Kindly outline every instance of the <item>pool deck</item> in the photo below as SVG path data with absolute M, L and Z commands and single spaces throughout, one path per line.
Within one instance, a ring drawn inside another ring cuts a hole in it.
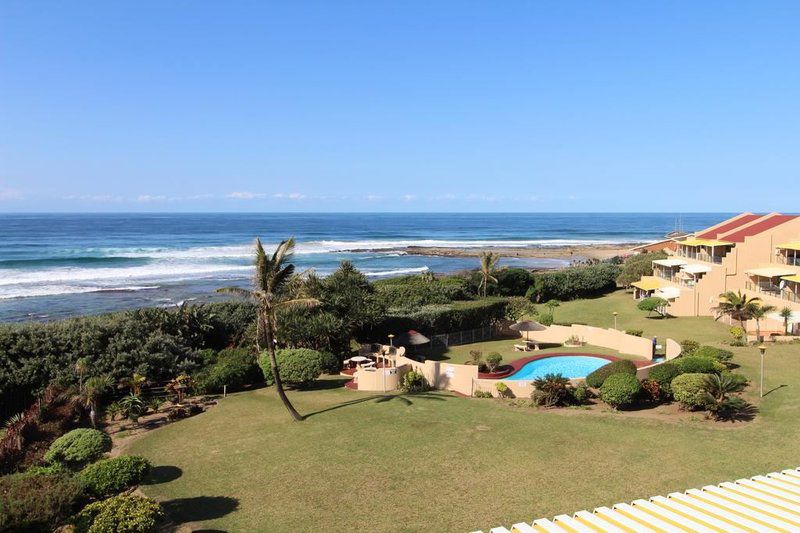
M 595 357 L 605 359 L 611 362 L 622 360 L 620 357 L 606 355 L 587 353 L 555 352 L 530 356 L 515 360 L 504 366 L 506 371 L 502 373 L 478 373 L 478 379 L 503 379 L 508 377 L 520 370 L 523 366 L 529 362 L 552 357 L 567 356 L 578 356 Z M 652 365 L 654 361 L 650 360 L 631 360 L 637 368 Z

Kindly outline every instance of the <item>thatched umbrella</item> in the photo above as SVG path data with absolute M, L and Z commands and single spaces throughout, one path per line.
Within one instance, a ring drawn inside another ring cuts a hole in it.
M 517 331 L 524 334 L 527 342 L 529 340 L 528 333 L 534 331 L 543 331 L 547 329 L 547 327 L 535 321 L 526 320 L 514 324 L 510 326 L 510 329 Z
M 415 347 L 430 343 L 430 339 L 422 334 L 414 330 L 410 330 L 401 334 L 397 337 L 396 342 L 398 346 L 404 346 L 414 348 L 414 352 L 416 353 Z

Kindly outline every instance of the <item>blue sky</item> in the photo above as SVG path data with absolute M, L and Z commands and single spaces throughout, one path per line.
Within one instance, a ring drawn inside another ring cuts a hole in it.
M 48 2 L 6 0 L 0 6 L 0 212 L 27 211 L 670 211 L 798 210 L 796 188 L 800 175 L 800 2 L 512 2 L 230 2 L 226 1 Z

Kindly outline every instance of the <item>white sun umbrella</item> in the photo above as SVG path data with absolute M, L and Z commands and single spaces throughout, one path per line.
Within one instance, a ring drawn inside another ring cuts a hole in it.
M 796 324 L 800 323 L 800 311 L 793 311 L 788 320 L 788 325 Z M 775 312 L 767 314 L 767 318 L 777 321 L 784 324 L 785 319 L 781 316 L 779 312 Z
M 545 331 L 547 327 L 535 321 L 526 320 L 514 324 L 510 326 L 510 329 L 517 331 L 521 333 L 524 333 L 526 341 L 529 340 L 528 335 L 529 332 L 541 331 Z

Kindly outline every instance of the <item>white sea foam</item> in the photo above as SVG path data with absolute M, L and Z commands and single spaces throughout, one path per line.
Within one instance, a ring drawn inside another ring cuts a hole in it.
M 362 272 L 369 277 L 381 277 L 400 276 L 404 275 L 420 273 L 428 271 L 430 269 L 426 266 L 422 266 L 424 267 L 398 269 L 382 271 L 372 271 L 366 270 Z
M 15 287 L 3 287 L 0 291 L 0 300 L 7 299 L 31 297 L 89 293 L 98 292 L 134 292 L 157 289 L 160 286 L 131 286 L 109 287 L 78 286 L 74 285 L 26 285 Z
M 25 284 L 44 284 L 92 282 L 112 282 L 151 279 L 177 281 L 224 273 L 245 272 L 252 270 L 252 266 L 240 265 L 166 264 L 162 262 L 153 264 L 134 267 L 112 268 L 94 268 L 72 267 L 58 268 L 30 271 L 11 269 L 0 270 L 0 287 Z

